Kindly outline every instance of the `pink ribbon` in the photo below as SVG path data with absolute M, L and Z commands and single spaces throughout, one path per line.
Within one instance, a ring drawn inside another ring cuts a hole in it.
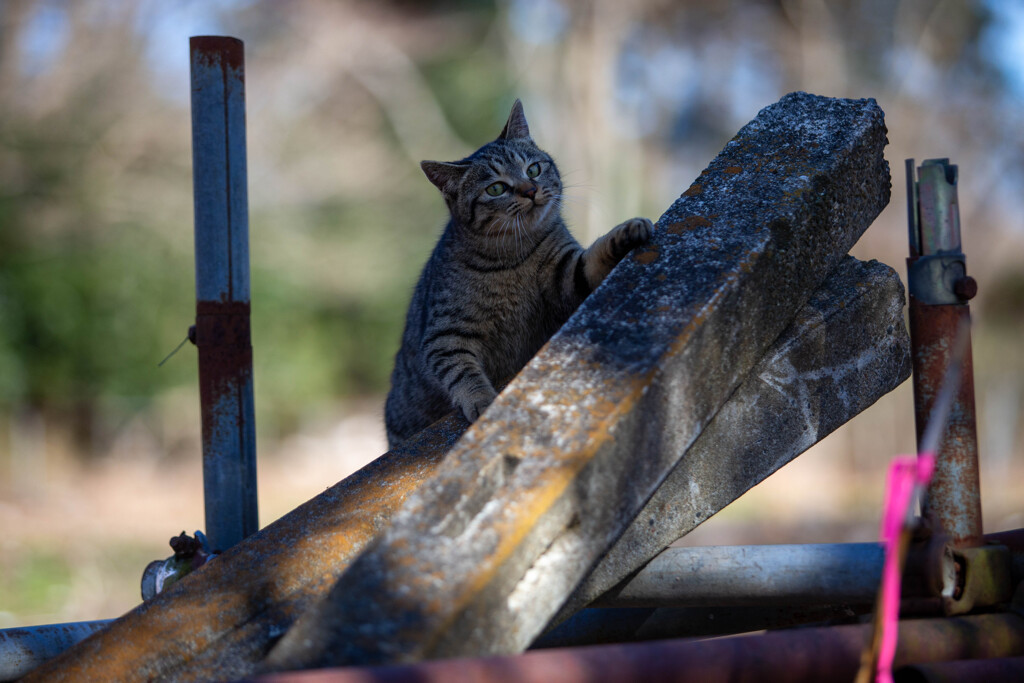
M 902 566 L 901 547 L 901 536 L 912 522 L 914 513 L 911 503 L 925 491 L 933 473 L 936 453 L 929 451 L 916 456 L 905 455 L 894 458 L 888 470 L 886 492 L 880 538 L 885 548 L 885 560 L 883 570 L 881 607 L 882 613 L 881 626 L 882 632 L 876 676 L 878 683 L 892 683 L 892 665 L 897 645 Z

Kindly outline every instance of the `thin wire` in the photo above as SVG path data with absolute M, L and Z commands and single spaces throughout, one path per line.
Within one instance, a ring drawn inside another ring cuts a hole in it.
M 157 367 L 161 367 L 183 347 L 189 340 L 189 336 L 187 334 L 180 344 L 172 351 L 159 363 Z

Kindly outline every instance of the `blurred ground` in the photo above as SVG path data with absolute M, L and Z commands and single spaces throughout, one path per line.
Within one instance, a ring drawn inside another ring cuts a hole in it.
M 192 434 L 196 457 L 167 460 L 137 444 L 125 443 L 116 455 L 88 464 L 56 455 L 58 449 L 50 450 L 43 478 L 29 488 L 0 490 L 0 628 L 116 617 L 138 604 L 142 570 L 149 561 L 171 555 L 167 540 L 181 531 L 203 529 L 202 483 L 198 433 Z M 906 418 L 912 398 L 908 382 L 755 488 L 676 544 L 681 545 L 712 545 L 876 541 L 889 443 L 903 443 L 905 452 L 913 451 L 913 423 Z M 377 406 L 370 403 L 348 407 L 336 417 L 261 452 L 258 469 L 261 528 L 383 453 L 387 449 Z M 986 532 L 1024 527 L 1024 509 L 1017 484 L 1024 475 L 1024 465 L 1019 461 L 982 459 L 983 512 Z M 880 429 L 863 430 L 864 422 Z

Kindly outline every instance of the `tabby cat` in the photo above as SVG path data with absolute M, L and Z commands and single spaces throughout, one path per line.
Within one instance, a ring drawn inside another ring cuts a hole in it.
M 586 250 L 570 235 L 560 215 L 563 186 L 555 161 L 532 141 L 521 102 L 516 101 L 501 135 L 466 158 L 452 163 L 422 161 L 422 170 L 443 195 L 451 217 L 415 287 L 393 373 L 385 413 L 388 440 L 391 448 L 457 408 L 472 423 L 496 397 L 495 385 L 512 379 L 629 250 L 648 241 L 654 227 L 649 220 L 638 217 L 620 224 Z

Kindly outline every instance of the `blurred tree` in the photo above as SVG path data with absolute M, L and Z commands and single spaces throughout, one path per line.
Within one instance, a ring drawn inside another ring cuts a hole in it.
M 961 193 L 972 263 L 1013 261 L 1002 219 L 1018 201 L 1013 189 L 1024 172 L 1020 92 L 1011 88 L 1015 72 L 993 47 L 1008 21 L 1001 3 L 961 0 L 738 0 L 696 1 L 532 0 L 418 2 L 229 0 L 164 3 L 154 0 L 9 0 L 0 5 L 0 414 L 27 410 L 74 418 L 80 435 L 101 437 L 171 388 L 192 385 L 196 366 L 186 350 L 160 370 L 154 366 L 183 336 L 193 316 L 187 32 L 235 34 L 246 41 L 256 400 L 261 430 L 286 433 L 338 398 L 384 392 L 410 289 L 445 219 L 443 204 L 417 167 L 421 158 L 457 159 L 497 133 L 515 96 L 523 97 L 538 142 L 556 154 L 572 195 L 565 211 L 583 241 L 626 217 L 663 210 L 716 150 L 760 108 L 790 90 L 805 89 L 828 95 L 877 98 L 887 114 L 893 157 L 953 155 L 964 170 Z M 899 262 L 904 230 L 871 231 L 872 255 Z

